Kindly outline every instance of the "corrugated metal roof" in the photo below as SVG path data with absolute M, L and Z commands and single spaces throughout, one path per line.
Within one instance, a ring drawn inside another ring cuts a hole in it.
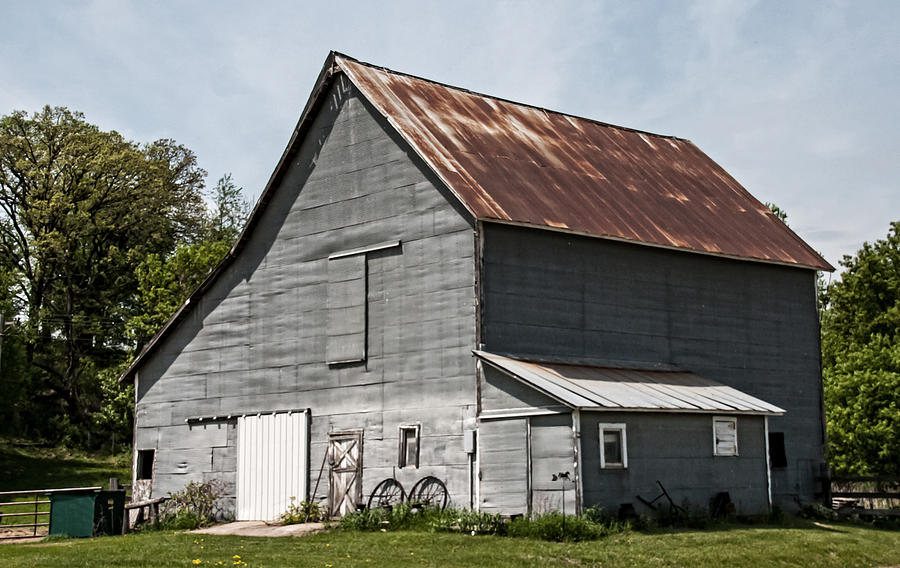
M 491 97 L 377 67 L 335 53 L 335 63 L 478 219 L 517 223 L 710 254 L 830 270 L 834 268 L 690 141 L 633 130 Z
M 482 351 L 475 351 L 476 356 L 486 363 L 571 407 L 588 410 L 654 411 L 685 412 L 715 412 L 731 414 L 753 414 L 776 415 L 784 414 L 785 410 L 724 384 L 687 372 L 624 369 L 570 364 L 529 362 Z

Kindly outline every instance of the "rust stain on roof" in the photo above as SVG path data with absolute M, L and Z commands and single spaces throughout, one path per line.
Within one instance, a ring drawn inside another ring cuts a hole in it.
M 760 203 L 724 170 L 689 141 L 611 125 L 483 95 L 365 64 L 337 54 L 334 62 L 432 168 L 476 218 L 564 229 L 577 233 L 712 254 L 828 270 L 834 268 Z

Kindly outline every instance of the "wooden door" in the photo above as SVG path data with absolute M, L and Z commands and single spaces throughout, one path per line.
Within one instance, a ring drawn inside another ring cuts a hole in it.
M 478 439 L 480 486 L 479 490 L 480 510 L 494 514 L 514 515 L 528 513 L 529 480 L 528 469 L 529 442 L 527 417 L 512 419 L 490 420 L 480 421 Z
M 363 431 L 348 431 L 329 434 L 329 461 L 330 465 L 329 486 L 329 512 L 331 517 L 338 517 L 356 510 L 356 504 L 361 503 L 362 471 L 362 453 Z

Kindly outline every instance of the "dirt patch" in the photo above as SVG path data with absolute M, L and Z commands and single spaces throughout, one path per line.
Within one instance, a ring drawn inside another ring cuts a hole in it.
M 35 537 L 33 529 L 17 528 L 0 528 L 0 544 L 13 543 L 37 543 L 48 534 L 45 527 L 43 530 L 38 530 L 37 534 Z
M 188 532 L 200 534 L 211 534 L 268 537 L 302 536 L 327 531 L 326 526 L 322 523 L 305 523 L 289 525 L 274 523 L 267 523 L 263 521 L 237 521 Z

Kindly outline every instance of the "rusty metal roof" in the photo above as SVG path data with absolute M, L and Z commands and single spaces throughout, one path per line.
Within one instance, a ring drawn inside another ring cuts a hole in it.
M 491 97 L 366 64 L 339 54 L 333 54 L 335 66 L 345 74 L 478 219 L 521 224 L 710 254 L 826 270 L 834 268 L 748 192 L 723 169 L 689 141 L 630 129 Z
M 530 362 L 481 351 L 474 351 L 475 355 L 484 362 L 570 407 L 587 410 L 622 411 L 656 411 L 772 415 L 784 414 L 785 410 L 736 389 L 689 372 L 624 369 L 572 364 Z
M 343 72 L 451 190 L 475 219 L 518 224 L 710 254 L 825 270 L 833 268 L 690 141 L 624 128 L 496 98 L 370 65 L 332 51 L 326 60 L 289 141 L 235 245 L 119 377 L 120 382 L 132 379 L 145 358 L 157 349 L 164 337 L 191 311 L 196 302 L 226 268 L 234 262 L 258 224 L 325 99 L 336 74 Z

